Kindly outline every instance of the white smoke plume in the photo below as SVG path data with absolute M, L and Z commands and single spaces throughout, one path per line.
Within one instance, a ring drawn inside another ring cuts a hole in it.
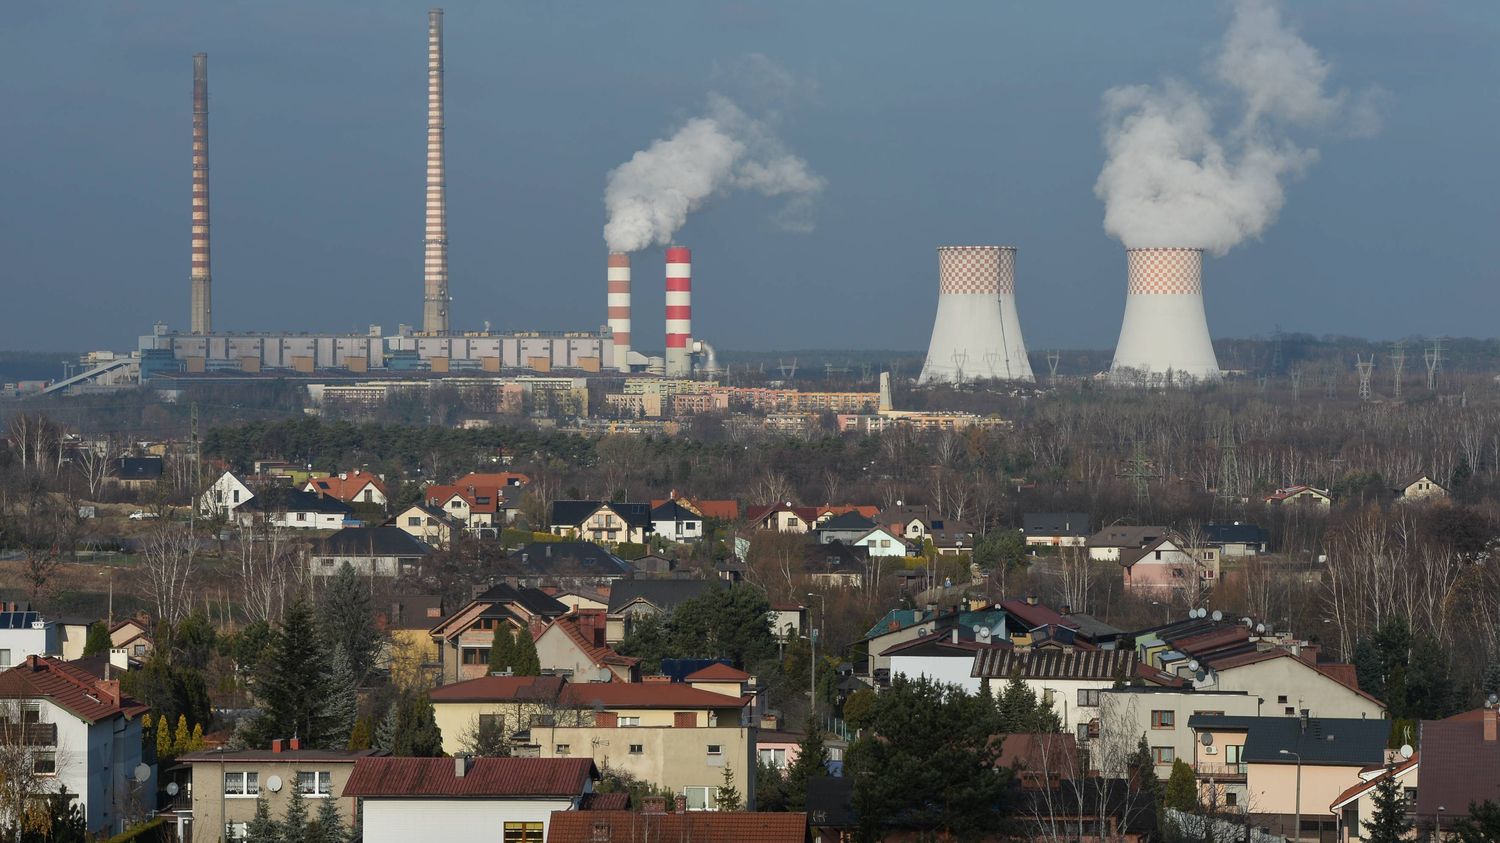
M 1294 143 L 1290 133 L 1305 130 L 1368 136 L 1378 129 L 1375 90 L 1354 98 L 1345 91 L 1327 91 L 1328 63 L 1281 20 L 1280 12 L 1270 0 L 1240 0 L 1210 71 L 1242 113 L 1233 130 L 1220 134 L 1214 130 L 1213 113 L 1218 100 L 1172 78 L 1157 86 L 1120 86 L 1104 93 L 1106 161 L 1094 189 L 1106 205 L 1104 229 L 1129 247 L 1194 246 L 1220 256 L 1248 238 L 1258 237 L 1273 223 L 1285 201 L 1284 185 L 1318 159 L 1318 150 Z
M 608 174 L 604 198 L 607 215 L 604 236 L 610 251 L 634 252 L 651 245 L 669 245 L 690 214 L 715 197 L 739 190 L 753 191 L 769 197 L 788 197 L 787 204 L 775 219 L 785 228 L 802 231 L 810 230 L 810 206 L 825 184 L 801 158 L 789 152 L 766 121 L 751 117 L 724 95 L 710 94 L 705 115 L 690 119 L 669 138 L 659 139 Z

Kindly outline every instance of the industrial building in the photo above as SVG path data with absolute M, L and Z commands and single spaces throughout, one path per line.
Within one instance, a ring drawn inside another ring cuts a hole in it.
M 1034 379 L 1022 334 L 1014 295 L 1014 273 L 1016 250 L 1013 246 L 939 246 L 939 301 L 927 357 L 918 380 L 922 383 L 991 379 L 1030 381 Z
M 1128 281 L 1127 296 L 1122 326 L 1110 373 L 1117 382 L 1145 385 L 1161 385 L 1219 379 L 1221 375 L 1207 325 L 1202 288 L 1202 250 L 1191 248 L 1127 248 Z

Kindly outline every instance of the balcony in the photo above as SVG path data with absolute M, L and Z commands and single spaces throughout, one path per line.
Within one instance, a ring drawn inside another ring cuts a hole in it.
M 1218 782 L 1242 782 L 1246 780 L 1247 774 L 1247 763 L 1232 763 L 1198 762 L 1195 766 L 1195 772 L 1198 779 L 1212 779 Z
M 11 720 L 0 720 L 0 734 L 8 742 L 13 742 L 19 745 L 37 747 L 53 747 L 57 745 L 57 727 L 56 723 L 31 722 L 19 724 Z

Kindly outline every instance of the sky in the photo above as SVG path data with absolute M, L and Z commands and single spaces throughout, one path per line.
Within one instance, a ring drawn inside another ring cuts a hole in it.
M 604 186 L 611 170 L 705 111 L 711 95 L 729 96 L 822 184 L 796 226 L 783 225 L 784 198 L 745 190 L 711 198 L 675 236 L 694 251 L 694 333 L 722 350 L 925 349 L 937 303 L 937 245 L 993 243 L 1017 246 L 1017 305 L 1030 349 L 1113 347 L 1126 294 L 1123 247 L 1103 230 L 1104 207 L 1093 188 L 1105 161 L 1103 94 L 1113 87 L 1176 80 L 1213 90 L 1209 67 L 1233 11 L 1224 3 L 854 2 L 453 2 L 445 6 L 450 272 L 454 329 L 593 330 L 605 320 Z M 0 349 L 127 349 L 158 320 L 183 329 L 188 321 L 191 54 L 209 53 L 214 322 L 217 330 L 343 331 L 421 322 L 426 4 L 380 0 L 80 0 L 7 5 L 0 55 Z M 1332 0 L 1284 8 L 1285 18 L 1330 66 L 1329 87 L 1379 94 L 1380 131 L 1311 137 L 1318 159 L 1285 183 L 1285 206 L 1260 235 L 1204 262 L 1208 324 L 1216 337 L 1268 336 L 1275 330 L 1385 338 L 1425 335 L 1492 336 L 1500 297 L 1500 5 L 1488 0 Z M 652 246 L 634 256 L 634 346 L 662 347 L 662 249 Z

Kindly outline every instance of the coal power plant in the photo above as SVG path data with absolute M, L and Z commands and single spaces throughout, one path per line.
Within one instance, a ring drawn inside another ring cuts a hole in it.
M 946 246 L 938 248 L 939 274 L 938 310 L 925 363 L 918 380 L 922 383 L 945 382 L 954 383 L 978 379 L 1034 381 L 1016 309 L 1014 275 L 1017 248 L 1002 246 Z

